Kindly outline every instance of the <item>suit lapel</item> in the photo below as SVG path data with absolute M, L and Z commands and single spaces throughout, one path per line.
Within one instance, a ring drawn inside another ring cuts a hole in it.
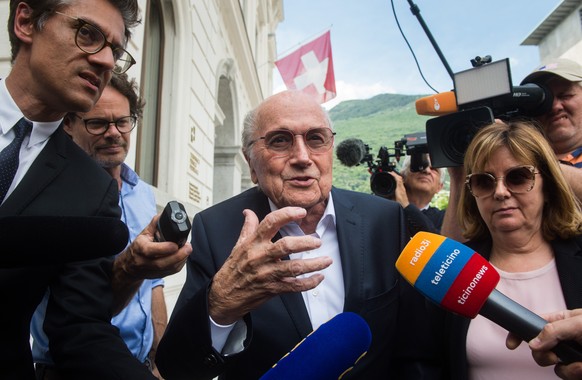
M 279 296 L 289 316 L 296 328 L 299 335 L 303 337 L 307 336 L 313 329 L 303 298 L 301 293 L 287 293 Z M 262 221 L 271 210 L 268 202 L 268 198 L 261 192 L 257 189 L 255 201 L 256 203 L 256 208 L 254 208 L 260 221 Z M 274 242 L 282 238 L 278 231 L 272 240 Z M 285 256 L 284 260 L 288 260 L 289 258 Z
M 356 213 L 354 205 L 340 192 L 332 191 L 336 216 L 336 224 L 339 248 L 342 265 L 345 293 L 345 298 L 344 311 L 359 311 L 363 306 L 364 261 L 365 243 L 363 236 L 363 222 L 360 214 Z
M 0 215 L 17 215 L 41 192 L 54 180 L 64 168 L 66 164 L 66 140 L 68 138 L 60 126 L 49 139 L 46 145 L 42 150 L 12 194 L 7 198 L 5 202 L 0 208 Z

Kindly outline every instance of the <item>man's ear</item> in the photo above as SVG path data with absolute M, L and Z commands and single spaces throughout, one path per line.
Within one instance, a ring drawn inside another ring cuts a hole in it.
M 256 172 L 253 168 L 251 164 L 251 160 L 249 154 L 248 156 L 247 152 L 243 152 L 243 154 L 248 165 L 251 177 L 251 181 L 255 184 L 259 183 L 258 182 Z
M 20 39 L 23 43 L 27 44 L 31 44 L 34 31 L 34 24 L 32 18 L 32 10 L 30 6 L 26 3 L 20 2 L 17 7 L 15 12 L 14 25 L 14 32 L 18 39 Z

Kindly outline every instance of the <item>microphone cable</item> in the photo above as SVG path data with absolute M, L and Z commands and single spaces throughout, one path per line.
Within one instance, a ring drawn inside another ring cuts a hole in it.
M 415 63 L 422 78 L 426 85 L 436 93 L 438 94 L 439 93 L 427 80 L 424 75 L 417 58 L 413 49 L 401 27 L 400 23 L 398 19 L 394 4 L 394 0 L 391 0 L 391 5 L 394 17 L 398 28 L 402 36 L 412 55 Z

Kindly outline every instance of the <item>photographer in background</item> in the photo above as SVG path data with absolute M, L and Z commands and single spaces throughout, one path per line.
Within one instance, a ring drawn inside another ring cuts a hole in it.
M 582 169 L 582 67 L 576 62 L 566 59 L 557 59 L 541 66 L 524 78 L 521 84 L 533 83 L 550 90 L 554 97 L 553 104 L 551 110 L 537 118 L 546 133 L 546 137 L 559 160 Z
M 562 170 L 578 198 L 582 200 L 582 172 L 575 168 L 582 168 L 582 66 L 577 62 L 567 59 L 560 58 L 545 63 L 524 78 L 521 84 L 533 83 L 545 87 L 551 91 L 554 98 L 551 110 L 536 118 L 543 128 L 550 144 L 561 163 Z
M 434 168 L 430 166 L 430 159 L 428 154 L 423 154 L 425 161 L 422 170 L 414 171 L 411 170 L 411 156 L 406 156 L 403 162 L 400 175 L 394 171 L 390 172 L 396 183 L 396 188 L 394 192 L 394 199 L 401 204 L 404 209 L 407 218 L 411 236 L 420 231 L 426 231 L 435 233 L 439 233 L 443 222 L 445 211 L 429 205 L 433 198 L 444 187 L 445 174 L 445 170 L 441 168 Z

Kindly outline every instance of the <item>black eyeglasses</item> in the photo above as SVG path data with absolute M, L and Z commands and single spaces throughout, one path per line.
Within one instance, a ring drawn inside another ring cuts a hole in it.
M 119 46 L 116 46 L 106 40 L 104 33 L 97 27 L 82 19 L 70 16 L 61 12 L 55 11 L 55 13 L 77 21 L 77 30 L 75 36 L 75 44 L 84 52 L 90 54 L 95 54 L 102 50 L 104 47 L 109 46 L 112 50 L 115 63 L 115 66 L 112 71 L 117 74 L 125 73 L 130 67 L 136 63 L 133 57 L 126 50 Z
M 474 173 L 466 176 L 466 180 L 465 183 L 471 193 L 475 197 L 486 197 L 492 195 L 495 191 L 498 181 L 503 179 L 505 187 L 512 193 L 515 194 L 525 193 L 531 191 L 535 184 L 535 175 L 540 173 L 536 171 L 535 166 L 527 165 L 510 168 L 505 174 L 505 176 L 495 177 L 489 173 Z
M 312 128 L 303 133 L 294 133 L 289 130 L 274 130 L 267 133 L 263 136 L 252 142 L 251 144 L 259 140 L 264 140 L 266 148 L 271 151 L 276 153 L 280 156 L 286 156 L 290 153 L 294 144 L 295 136 L 302 136 L 307 147 L 312 153 L 323 153 L 328 151 L 333 144 L 335 132 L 333 132 L 328 128 Z
M 98 136 L 105 134 L 111 124 L 114 124 L 119 132 L 119 133 L 124 134 L 131 132 L 135 128 L 136 124 L 136 116 L 125 116 L 113 121 L 97 118 L 84 119 L 76 114 L 72 114 L 84 122 L 87 132 L 93 135 Z

